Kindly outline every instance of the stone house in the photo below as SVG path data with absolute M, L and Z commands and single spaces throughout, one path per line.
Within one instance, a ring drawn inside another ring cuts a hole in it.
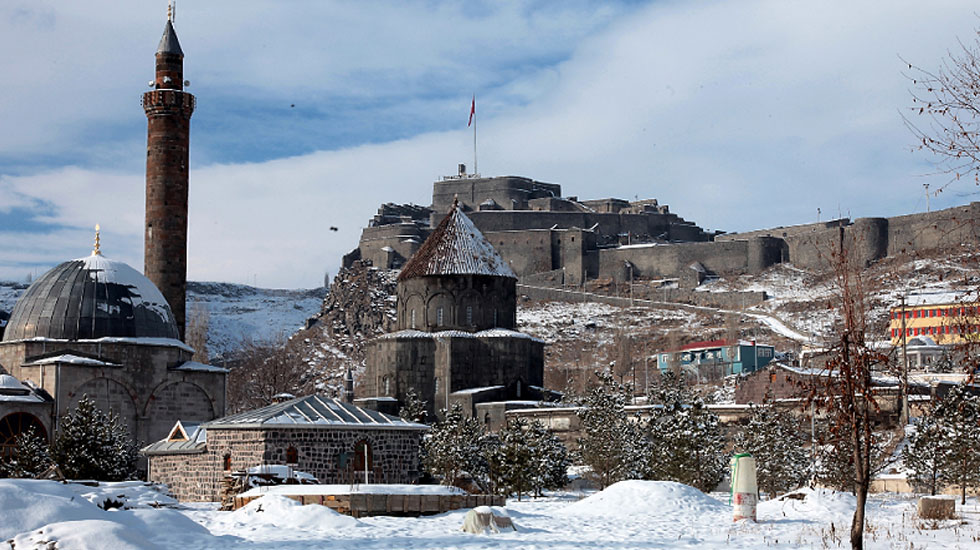
M 234 472 L 265 464 L 283 464 L 314 475 L 321 483 L 336 484 L 367 480 L 372 483 L 413 483 L 419 476 L 419 448 L 422 435 L 429 427 L 320 395 L 309 395 L 200 424 L 177 422 L 167 437 L 144 448 L 143 453 L 148 459 L 148 480 L 168 484 L 175 497 L 183 501 L 220 501 L 223 479 Z

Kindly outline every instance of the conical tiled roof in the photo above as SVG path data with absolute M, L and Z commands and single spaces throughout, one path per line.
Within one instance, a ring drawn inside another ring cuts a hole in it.
M 171 22 L 168 18 L 164 32 L 158 47 L 157 53 L 174 54 L 183 55 L 176 33 Z
M 516 275 L 488 241 L 455 203 L 449 213 L 402 269 L 398 281 L 417 277 L 445 275 L 485 275 L 505 277 L 517 279 Z

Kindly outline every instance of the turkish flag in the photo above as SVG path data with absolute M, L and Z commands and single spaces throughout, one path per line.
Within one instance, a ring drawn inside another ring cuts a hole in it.
M 468 127 L 472 125 L 473 119 L 475 115 L 475 96 L 474 94 L 471 105 L 471 109 L 469 115 Z

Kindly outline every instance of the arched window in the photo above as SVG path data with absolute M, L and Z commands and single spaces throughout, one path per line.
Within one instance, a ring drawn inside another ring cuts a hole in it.
M 473 309 L 472 305 L 467 305 L 466 308 L 465 319 L 466 317 L 466 324 L 469 326 L 473 326 Z
M 286 449 L 286 464 L 298 464 L 298 451 L 295 447 L 291 446 Z
M 412 308 L 411 313 L 411 328 L 414 329 L 416 328 L 416 310 Z
M 373 460 L 373 452 L 370 443 L 365 439 L 360 439 L 354 446 L 355 461 L 354 462 L 354 470 L 357 472 L 371 471 L 374 467 Z
M 15 412 L 3 417 L 0 421 L 0 457 L 4 457 L 11 456 L 15 450 L 18 436 L 32 431 L 38 436 L 47 441 L 47 433 L 41 421 L 36 417 L 28 413 L 20 412 Z
M 227 472 L 232 470 L 232 459 L 230 453 L 226 453 L 223 458 L 223 470 Z
M 444 324 L 444 308 L 440 306 L 440 307 L 437 308 L 437 325 L 439 326 L 443 326 Z

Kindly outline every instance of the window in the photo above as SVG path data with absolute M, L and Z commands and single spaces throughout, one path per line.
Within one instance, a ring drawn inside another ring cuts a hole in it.
M 223 458 L 223 470 L 226 471 L 230 471 L 232 468 L 232 460 L 231 455 L 230 453 L 226 453 Z
M 893 339 L 894 337 L 895 339 L 897 330 L 894 328 L 891 329 L 891 335 Z
M 473 325 L 473 309 L 471 305 L 467 305 L 466 308 L 466 323 L 469 327 Z
M 412 308 L 411 315 L 411 328 L 414 329 L 416 328 L 416 310 Z
M 493 326 L 496 327 L 498 323 L 498 312 L 495 308 L 493 316 Z
M 444 323 L 444 308 L 440 306 L 437 310 L 437 325 L 442 326 Z
M 298 451 L 295 447 L 291 446 L 286 449 L 286 464 L 298 464 Z

